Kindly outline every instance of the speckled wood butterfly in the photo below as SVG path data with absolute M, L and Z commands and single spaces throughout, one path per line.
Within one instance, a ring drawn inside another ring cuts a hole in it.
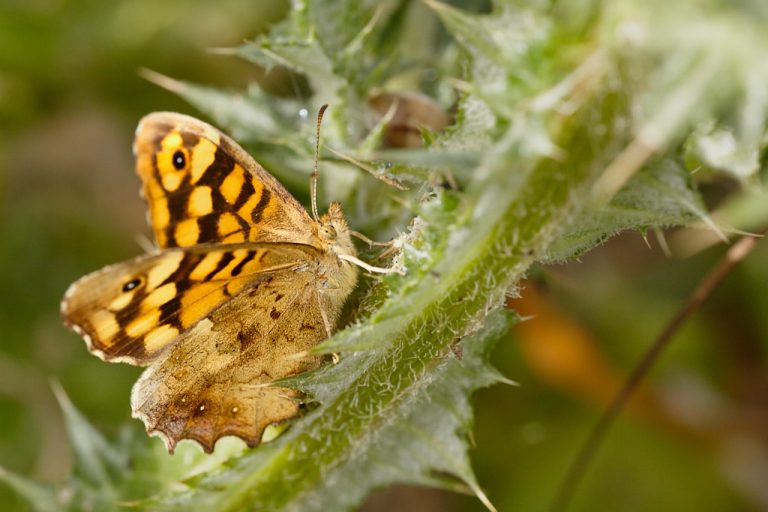
M 331 334 L 344 302 L 357 283 L 357 264 L 372 269 L 358 260 L 340 204 L 331 204 L 327 213 L 318 218 L 313 200 L 313 216 L 235 142 L 204 122 L 176 113 L 153 113 L 140 120 L 133 149 L 158 250 L 95 272 L 76 281 L 65 294 L 61 307 L 64 322 L 84 338 L 90 351 L 104 360 L 148 366 L 133 388 L 131 402 L 133 416 L 141 419 L 150 433 L 160 434 L 170 452 L 181 439 L 193 439 L 210 453 L 219 437 L 235 434 L 251 446 L 258 444 L 266 426 L 295 416 L 299 405 L 296 391 L 267 384 L 317 367 L 321 359 L 306 352 Z

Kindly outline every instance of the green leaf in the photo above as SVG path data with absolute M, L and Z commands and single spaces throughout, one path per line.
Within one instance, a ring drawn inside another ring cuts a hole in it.
M 214 88 L 173 79 L 152 71 L 144 70 L 142 73 L 145 78 L 182 97 L 197 109 L 211 117 L 218 125 L 226 128 L 232 137 L 249 141 L 275 142 L 296 130 L 299 105 L 285 100 L 277 101 L 256 87 L 251 88 L 244 94 L 224 91 Z
M 181 482 L 220 465 L 228 459 L 243 452 L 243 443 L 233 439 L 224 440 L 217 445 L 217 453 L 210 457 L 200 452 L 198 447 L 190 443 L 184 443 L 177 448 L 176 456 L 169 455 L 160 441 L 148 442 L 144 432 L 138 432 L 135 424 L 133 430 L 124 430 L 118 441 L 110 442 L 75 408 L 59 385 L 54 382 L 53 387 L 55 395 L 62 409 L 74 457 L 74 464 L 72 476 L 57 489 L 31 481 L 0 468 L 0 481 L 5 483 L 34 508 L 41 511 L 122 510 L 127 506 L 136 508 L 142 499 L 180 487 Z
M 687 172 L 674 162 L 667 160 L 655 164 L 638 173 L 626 184 L 606 207 L 590 207 L 565 227 L 563 237 L 559 239 L 549 248 L 545 260 L 550 261 L 560 261 L 577 256 L 606 240 L 607 238 L 625 230 L 633 230 L 644 231 L 651 228 L 660 228 L 683 225 L 702 219 L 709 219 L 700 196 L 691 188 L 690 177 Z
M 694 133 L 688 142 L 689 152 L 687 156 L 688 166 L 695 169 L 702 167 L 709 170 L 724 172 L 729 174 L 740 181 L 747 182 L 756 175 L 760 168 L 759 156 L 764 142 L 760 138 L 764 132 L 764 127 L 761 127 L 748 137 L 738 137 L 731 128 L 724 127 L 708 127 Z
M 343 86 L 343 80 L 335 74 L 332 63 L 319 46 L 311 39 L 289 40 L 279 40 L 263 39 L 255 43 L 242 46 L 237 50 L 239 55 L 248 60 L 268 68 L 275 65 L 280 65 L 296 72 L 302 73 L 307 76 L 315 92 L 322 98 L 332 98 Z
M 335 0 L 319 0 L 309 3 L 309 9 L 310 21 L 316 34 L 317 39 L 325 54 L 332 56 L 338 55 L 347 50 L 348 46 L 365 34 L 366 27 L 374 16 L 375 9 L 380 5 L 392 4 L 393 2 L 379 2 L 372 0 L 345 0 L 341 1 Z
M 66 510 L 58 500 L 57 501 L 55 490 L 52 488 L 15 474 L 1 467 L 0 468 L 0 482 L 4 483 L 8 486 L 27 502 L 36 512 L 57 512 Z
M 113 485 L 113 481 L 116 476 L 127 470 L 127 459 L 113 447 L 106 440 L 74 407 L 59 384 L 54 383 L 53 388 L 55 395 L 64 414 L 65 422 L 72 445 L 75 462 L 75 471 L 85 483 L 101 488 L 106 502 L 115 500 L 116 492 Z

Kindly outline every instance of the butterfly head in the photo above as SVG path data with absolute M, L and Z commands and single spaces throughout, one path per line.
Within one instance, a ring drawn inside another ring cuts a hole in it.
M 356 251 L 350 237 L 349 227 L 345 218 L 340 204 L 335 202 L 329 205 L 328 212 L 320 218 L 318 234 L 321 240 L 330 247 L 331 250 L 337 254 L 356 255 Z

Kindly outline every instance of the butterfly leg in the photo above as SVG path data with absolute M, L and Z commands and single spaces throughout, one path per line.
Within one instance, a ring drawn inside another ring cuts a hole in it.
M 350 235 L 355 237 L 366 243 L 370 246 L 385 247 L 389 247 L 393 244 L 390 242 L 378 242 L 371 239 L 359 232 L 355 231 L 350 231 Z
M 395 273 L 405 275 L 404 269 L 400 268 L 385 268 L 373 266 L 353 256 L 345 254 L 339 254 L 338 258 L 358 266 L 372 273 L 390 274 Z
M 322 306 L 322 302 L 320 296 L 321 291 L 318 289 L 316 291 L 319 308 L 320 313 L 329 339 L 332 334 L 330 323 L 328 319 L 324 309 Z M 340 360 L 339 354 L 336 352 L 331 353 L 331 358 L 333 365 L 337 364 Z
M 320 292 L 319 288 L 316 292 L 316 297 L 318 302 L 318 306 L 320 313 L 328 338 L 332 337 L 332 332 L 331 325 L 328 318 L 324 308 L 323 307 L 323 303 L 320 296 Z
M 390 258 L 399 252 L 402 248 L 402 242 L 398 237 L 387 242 L 378 242 L 371 239 L 359 232 L 355 231 L 350 231 L 350 234 L 366 243 L 372 247 L 384 247 L 384 250 L 373 259 L 377 260 Z

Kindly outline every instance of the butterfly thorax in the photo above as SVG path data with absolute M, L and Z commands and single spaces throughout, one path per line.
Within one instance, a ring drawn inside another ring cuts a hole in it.
M 325 265 L 327 268 L 321 269 L 328 279 L 330 286 L 344 290 L 348 290 L 354 287 L 357 279 L 357 267 L 353 264 L 338 257 L 341 255 L 356 256 L 356 250 L 351 239 L 349 228 L 340 204 L 334 202 L 329 205 L 328 212 L 319 219 L 317 235 L 325 252 L 330 257 Z

